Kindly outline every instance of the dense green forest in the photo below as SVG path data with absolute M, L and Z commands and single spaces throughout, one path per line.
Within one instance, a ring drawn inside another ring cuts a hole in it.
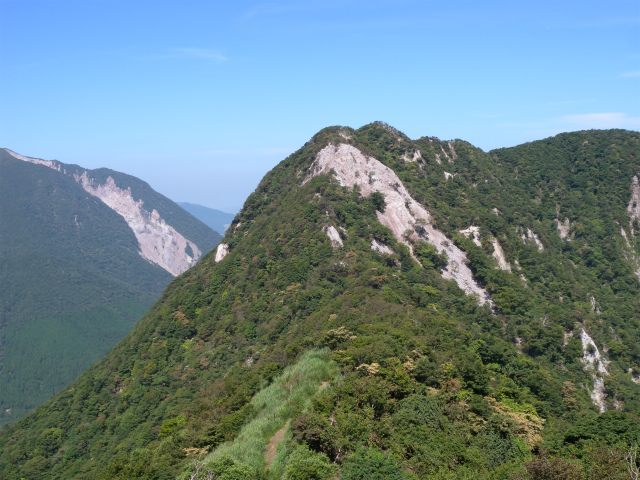
M 179 223 L 209 250 L 220 237 L 168 199 L 155 192 L 145 183 L 130 176 L 110 171 L 87 171 L 76 166 L 55 162 L 61 171 L 17 159 L 4 149 L 0 149 L 0 287 L 2 291 L 0 306 L 0 425 L 14 421 L 51 397 L 104 355 L 111 347 L 125 336 L 159 296 L 172 277 L 168 272 L 140 257 L 138 241 L 123 217 L 84 190 L 71 175 L 75 170 L 90 172 L 97 179 L 106 174 L 112 175 L 134 194 L 171 218 L 171 208 Z
M 628 215 L 632 177 L 640 172 L 640 133 L 619 130 L 575 132 L 512 148 L 485 153 L 461 140 L 446 142 L 426 137 L 413 141 L 386 124 L 374 123 L 358 129 L 327 127 L 266 175 L 224 236 L 230 252 L 217 264 L 214 252 L 170 283 L 162 296 L 122 342 L 53 399 L 0 432 L 0 474 L 3 478 L 206 479 L 416 479 L 630 479 L 629 448 L 640 443 L 640 281 L 635 273 L 640 233 Z M 360 195 L 360 189 L 340 186 L 330 174 L 312 176 L 317 155 L 326 145 L 348 143 L 391 168 L 411 195 L 431 212 L 434 225 L 465 253 L 476 280 L 491 296 L 492 304 L 478 305 L 478 299 L 441 274 L 449 259 L 431 246 L 420 222 L 399 239 L 378 220 L 389 206 L 383 194 Z M 510 269 L 500 268 L 494 254 L 499 243 Z M 479 230 L 477 241 L 459 232 L 472 226 Z M 603 382 L 601 405 L 593 403 L 598 381 Z M 327 236 L 327 228 L 335 227 L 341 246 Z M 372 248 L 377 243 L 388 247 L 388 254 Z

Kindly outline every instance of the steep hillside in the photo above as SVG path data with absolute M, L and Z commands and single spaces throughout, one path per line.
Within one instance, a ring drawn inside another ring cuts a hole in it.
M 161 247 L 176 238 L 176 245 L 191 248 L 190 252 L 212 249 L 216 242 L 216 234 L 172 202 L 150 189 L 147 184 L 130 176 L 105 170 L 87 171 L 74 166 L 25 157 L 3 149 L 0 153 L 0 284 L 2 291 L 0 310 L 0 425 L 15 420 L 59 391 L 127 334 L 135 323 L 158 297 L 173 275 L 188 267 L 187 256 Z M 143 241 L 150 238 L 157 241 L 146 242 L 155 250 L 146 256 Z M 191 240 L 180 242 L 181 235 L 164 218 Z M 131 219 L 138 219 L 138 232 L 131 228 Z M 123 216 L 122 206 L 131 206 L 129 216 Z M 110 197 L 120 209 L 108 204 Z M 161 260 L 153 263 L 153 253 Z
M 577 132 L 513 148 L 486 153 L 461 140 L 446 142 L 427 137 L 414 141 L 386 124 L 375 123 L 356 130 L 338 127 L 325 129 L 268 173 L 237 216 L 217 250 L 172 283 L 124 341 L 61 393 L 31 414 L 0 432 L 0 473 L 9 478 L 206 478 L 207 473 L 222 478 L 378 478 L 543 478 L 536 474 L 554 469 L 569 478 L 604 478 L 603 470 L 624 479 L 626 448 L 640 441 L 640 345 L 640 282 L 636 274 L 639 232 L 634 201 L 640 169 L 640 134 L 621 130 Z
M 236 215 L 199 205 L 186 202 L 177 202 L 180 206 L 217 232 L 224 234 Z

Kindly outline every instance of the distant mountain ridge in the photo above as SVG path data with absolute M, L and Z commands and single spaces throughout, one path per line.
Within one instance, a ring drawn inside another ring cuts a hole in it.
M 88 193 L 99 198 L 108 206 L 123 217 L 136 236 L 140 246 L 140 255 L 149 261 L 158 265 L 175 276 L 181 273 L 197 262 L 204 252 L 208 251 L 222 239 L 218 233 L 212 234 L 192 219 L 185 221 L 185 215 L 177 209 L 172 201 L 154 191 L 148 184 L 134 177 L 105 168 L 88 170 L 78 166 L 24 156 L 8 149 L 4 149 L 9 155 L 26 162 L 45 166 L 74 178 Z M 180 229 L 189 239 L 185 238 L 176 228 Z
M 144 312 L 158 297 L 172 277 L 186 270 L 215 245 L 221 237 L 181 208 L 137 178 L 107 169 L 88 170 L 78 166 L 23 156 L 7 149 L 0 149 L 0 287 L 2 294 L 0 305 L 0 425 L 18 418 L 58 391 L 96 360 L 127 333 Z
M 225 212 L 197 204 L 185 202 L 178 202 L 176 203 L 207 225 L 215 231 L 223 235 L 235 217 L 235 214 Z

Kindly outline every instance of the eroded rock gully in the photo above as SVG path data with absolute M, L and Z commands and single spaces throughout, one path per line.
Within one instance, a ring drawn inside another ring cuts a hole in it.
M 171 226 L 166 223 L 155 209 L 151 212 L 144 210 L 142 200 L 134 200 L 129 189 L 123 190 L 116 185 L 112 177 L 108 177 L 105 184 L 100 184 L 88 177 L 86 171 L 81 175 L 73 175 L 88 193 L 99 198 L 108 206 L 123 217 L 136 236 L 140 247 L 140 255 L 147 260 L 158 265 L 176 277 L 195 264 L 202 254 L 196 244 L 188 240 Z M 193 257 L 187 254 L 187 245 L 192 250 Z
M 363 196 L 368 196 L 375 191 L 384 194 L 386 205 L 384 212 L 376 212 L 380 222 L 391 230 L 396 240 L 405 244 L 412 251 L 412 241 L 423 240 L 433 245 L 439 253 L 446 253 L 449 262 L 442 272 L 444 278 L 456 281 L 460 288 L 468 294 L 477 295 L 479 305 L 492 304 L 488 292 L 476 282 L 468 265 L 465 253 L 457 247 L 441 232 L 432 225 L 432 218 L 427 209 L 412 198 L 395 172 L 372 157 L 367 157 L 354 146 L 346 144 L 334 145 L 330 144 L 319 152 L 311 168 L 310 177 L 305 180 L 303 184 L 312 177 L 334 171 L 336 178 L 340 185 L 352 188 L 357 184 Z M 414 231 L 418 223 L 422 224 L 425 233 L 419 234 Z M 413 232 L 409 239 L 405 238 L 405 233 L 409 230 Z

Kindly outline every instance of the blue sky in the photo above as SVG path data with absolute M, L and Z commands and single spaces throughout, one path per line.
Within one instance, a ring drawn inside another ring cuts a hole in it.
M 103 166 L 138 176 L 170 198 L 228 210 L 237 209 L 267 171 L 302 145 L 321 128 L 332 125 L 358 127 L 376 120 L 386 121 L 411 137 L 434 136 L 444 139 L 462 138 L 485 150 L 540 139 L 564 131 L 612 127 L 640 130 L 640 3 L 636 0 L 581 1 L 329 0 L 259 2 L 107 0 L 0 0 L 0 145 L 23 154 L 96 168 Z

